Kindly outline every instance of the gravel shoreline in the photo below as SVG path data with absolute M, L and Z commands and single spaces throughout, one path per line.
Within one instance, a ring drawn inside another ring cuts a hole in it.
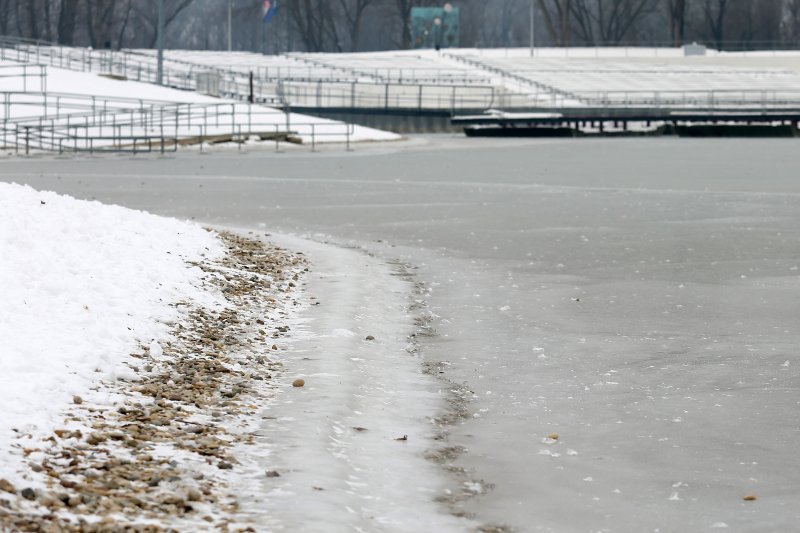
M 291 378 L 283 379 L 279 340 L 290 331 L 283 321 L 290 308 L 300 305 L 293 293 L 308 265 L 301 254 L 293 254 L 257 239 L 222 231 L 219 236 L 228 249 L 222 261 L 196 263 L 204 272 L 209 289 L 222 292 L 228 305 L 218 309 L 201 308 L 186 302 L 173 303 L 184 308 L 184 319 L 172 326 L 172 340 L 161 345 L 141 346 L 128 363 L 136 377 L 97 384 L 109 401 L 101 405 L 89 403 L 77 395 L 64 418 L 64 425 L 40 442 L 23 433 L 18 434 L 19 455 L 30 470 L 31 486 L 17 486 L 0 479 L 0 531 L 169 531 L 207 529 L 252 531 L 252 524 L 237 514 L 236 471 L 240 466 L 236 453 L 253 441 L 259 403 L 272 395 L 276 387 L 291 386 Z

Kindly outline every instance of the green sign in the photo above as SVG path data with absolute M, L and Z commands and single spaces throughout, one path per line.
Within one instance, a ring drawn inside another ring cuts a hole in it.
M 430 48 L 439 49 L 459 46 L 459 8 L 452 6 L 448 3 L 441 7 L 413 7 L 411 13 L 412 47 L 416 49 L 423 48 Z

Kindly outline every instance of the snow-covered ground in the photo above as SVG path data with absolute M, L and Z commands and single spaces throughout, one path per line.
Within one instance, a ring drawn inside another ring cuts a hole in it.
M 216 237 L 197 225 L 96 202 L 81 201 L 21 185 L 0 183 L 0 293 L 0 403 L 4 410 L 0 422 L 0 478 L 22 483 L 18 436 L 29 434 L 33 440 L 51 433 L 63 421 L 63 412 L 76 395 L 89 402 L 93 399 L 92 387 L 100 381 L 133 375 L 125 364 L 139 344 L 156 344 L 168 335 L 170 326 L 182 315 L 174 302 L 191 301 L 208 306 L 221 305 L 221 300 L 202 286 L 202 271 L 186 263 L 219 257 L 224 251 Z
M 114 79 L 90 72 L 78 72 L 47 66 L 44 82 L 38 74 L 25 80 L 20 76 L 0 76 L 0 93 L 4 91 L 0 119 L 11 119 L 35 126 L 54 124 L 63 135 L 56 135 L 56 139 L 67 135 L 79 141 L 86 137 L 105 137 L 96 141 L 97 145 L 107 144 L 115 135 L 129 139 L 160 134 L 162 126 L 168 137 L 202 137 L 226 134 L 252 134 L 286 131 L 296 132 L 304 143 L 387 141 L 400 139 L 400 135 L 375 129 L 297 113 L 286 113 L 281 110 L 262 105 L 254 105 L 141 82 Z M 0 63 L 2 70 L 12 73 L 19 71 L 19 63 L 5 61 Z

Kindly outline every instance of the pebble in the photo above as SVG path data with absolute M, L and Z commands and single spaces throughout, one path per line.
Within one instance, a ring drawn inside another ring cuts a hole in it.
M 13 494 L 16 494 L 17 492 L 15 488 L 10 482 L 5 479 L 0 479 L 0 491 L 2 491 Z
M 367 335 L 365 339 L 367 341 L 371 341 L 375 340 L 375 337 L 371 335 Z
M 23 489 L 21 492 L 21 496 L 26 499 L 29 500 L 34 500 L 38 497 L 34 489 L 28 487 L 28 488 Z
M 299 379 L 295 379 L 292 384 L 293 387 L 302 387 L 305 385 L 305 381 L 303 379 L 297 378 Z

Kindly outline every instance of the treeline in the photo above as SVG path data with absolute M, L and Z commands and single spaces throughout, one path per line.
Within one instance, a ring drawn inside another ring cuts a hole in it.
M 698 42 L 721 49 L 792 48 L 800 46 L 800 0 L 533 0 L 537 46 L 670 45 Z M 166 47 L 196 49 L 227 49 L 229 13 L 232 27 L 230 42 L 233 49 L 269 53 L 292 51 L 318 51 L 335 52 L 412 48 L 411 8 L 416 7 L 443 7 L 447 0 L 277 0 L 278 14 L 267 24 L 263 24 L 261 0 L 165 0 Z M 158 0 L 0 0 L 0 34 L 99 48 L 146 48 L 156 46 Z M 448 0 L 459 12 L 461 47 L 503 47 L 528 45 L 531 0 Z

